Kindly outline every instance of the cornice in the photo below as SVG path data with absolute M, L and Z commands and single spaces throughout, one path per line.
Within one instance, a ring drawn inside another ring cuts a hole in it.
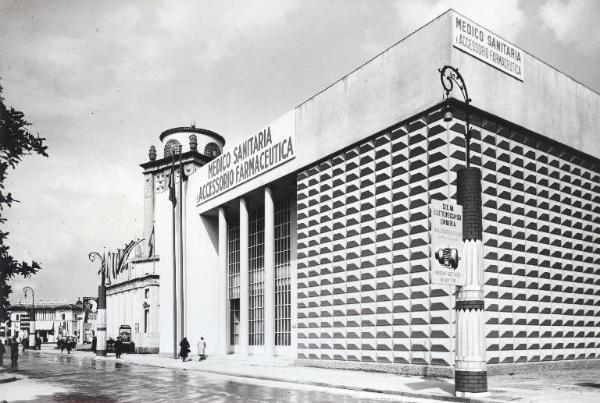
M 198 128 L 192 126 L 188 127 L 178 127 L 169 129 L 162 132 L 159 137 L 161 143 L 165 137 L 171 134 L 186 132 L 200 134 L 208 136 L 220 142 L 223 147 L 225 144 L 225 139 L 220 135 L 210 130 L 206 129 Z

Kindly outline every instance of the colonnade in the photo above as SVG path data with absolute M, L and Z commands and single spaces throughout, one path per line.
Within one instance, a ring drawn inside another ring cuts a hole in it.
M 275 210 L 272 189 L 268 185 L 264 189 L 264 309 L 264 356 L 273 357 L 275 350 L 275 298 L 274 294 L 275 280 L 275 263 L 274 259 L 275 251 Z M 240 252 L 240 322 L 238 351 L 240 355 L 249 355 L 249 212 L 247 200 L 242 197 L 239 202 Z M 218 212 L 218 228 L 219 240 L 218 244 L 219 262 L 219 282 L 220 292 L 219 311 L 221 320 L 219 329 L 221 342 L 219 346 L 219 354 L 228 354 L 230 342 L 229 327 L 228 265 L 227 253 L 228 219 L 225 206 L 220 206 Z

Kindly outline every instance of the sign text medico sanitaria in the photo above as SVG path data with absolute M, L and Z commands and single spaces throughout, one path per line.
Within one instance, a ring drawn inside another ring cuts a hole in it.
M 292 119 L 291 126 L 288 117 L 284 116 L 254 135 L 244 140 L 231 148 L 226 148 L 223 153 L 208 163 L 200 169 L 200 181 L 196 203 L 201 204 L 267 171 L 295 157 L 295 135 Z
M 452 40 L 453 46 L 506 73 L 511 76 L 523 81 L 523 59 L 524 55 L 522 50 L 457 13 L 453 13 L 452 24 Z

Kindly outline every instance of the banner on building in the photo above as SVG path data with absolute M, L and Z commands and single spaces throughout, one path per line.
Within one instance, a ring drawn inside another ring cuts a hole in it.
M 432 200 L 430 204 L 431 220 L 430 269 L 430 284 L 457 285 L 465 285 L 465 279 L 462 252 L 463 247 L 462 232 L 462 207 L 451 200 Z
M 293 109 L 257 133 L 230 147 L 226 147 L 221 155 L 202 167 L 197 171 L 199 176 L 199 186 L 196 201 L 199 205 L 228 191 L 278 166 L 295 158 L 296 153 L 295 132 L 295 115 Z
M 457 13 L 452 13 L 452 42 L 453 46 L 471 55 L 517 79 L 523 82 L 523 60 L 524 54 L 522 50 L 509 42 L 492 33 Z

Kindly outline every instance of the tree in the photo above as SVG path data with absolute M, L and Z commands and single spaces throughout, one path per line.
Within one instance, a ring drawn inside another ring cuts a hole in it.
M 5 209 L 10 208 L 14 202 L 18 202 L 6 188 L 4 183 L 9 169 L 14 170 L 21 161 L 24 156 L 38 154 L 47 157 L 47 147 L 44 143 L 45 139 L 34 135 L 28 130 L 29 123 L 24 119 L 23 113 L 5 105 L 2 95 L 2 87 L 0 84 L 0 226 L 6 222 L 4 215 Z M 42 267 L 35 260 L 30 263 L 17 260 L 10 255 L 7 239 L 9 234 L 0 228 L 0 322 L 7 320 L 10 306 L 8 297 L 11 292 L 9 281 L 17 276 L 29 277 L 39 271 Z

